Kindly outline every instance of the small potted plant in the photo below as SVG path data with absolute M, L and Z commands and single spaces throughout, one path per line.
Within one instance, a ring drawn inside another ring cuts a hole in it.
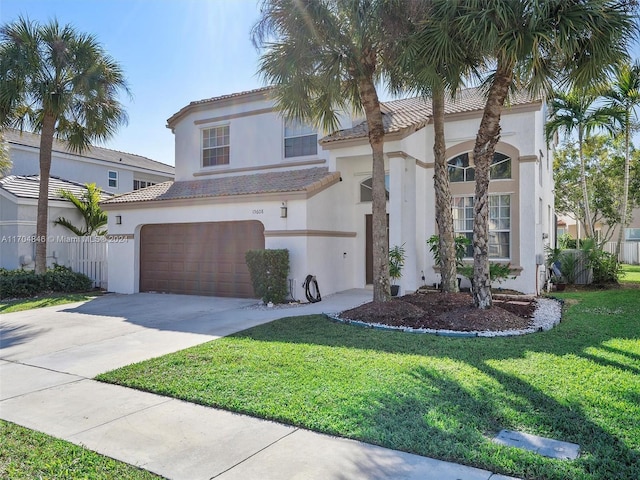
M 405 253 L 404 244 L 401 246 L 395 246 L 389 250 L 389 275 L 392 281 L 391 290 L 392 296 L 397 296 L 399 291 L 399 286 L 395 283 L 402 275 L 402 268 L 404 267 L 405 257 Z

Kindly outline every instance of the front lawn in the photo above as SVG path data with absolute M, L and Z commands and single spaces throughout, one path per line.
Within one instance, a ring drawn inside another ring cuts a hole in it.
M 163 478 L 133 466 L 109 458 L 62 440 L 0 420 L 0 478 L 7 479 L 75 479 L 110 480 L 114 479 L 131 480 L 150 480 Z
M 10 313 L 38 308 L 48 307 L 70 303 L 84 301 L 94 298 L 97 294 L 93 293 L 65 294 L 61 293 L 31 298 L 0 302 L 0 314 L 5 313 Z
M 511 338 L 482 338 L 464 339 L 374 330 L 334 323 L 319 315 L 283 319 L 193 348 L 103 374 L 98 379 L 290 424 L 529 479 L 640 479 L 640 297 L 637 290 L 623 289 L 595 292 L 565 293 L 566 309 L 563 322 L 552 331 Z M 502 428 L 517 430 L 580 444 L 583 452 L 576 461 L 554 460 L 492 443 L 489 439 Z

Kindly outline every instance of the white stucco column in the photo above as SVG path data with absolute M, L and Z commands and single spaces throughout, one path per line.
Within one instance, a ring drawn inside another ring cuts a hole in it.
M 403 245 L 406 253 L 405 264 L 399 283 L 401 287 L 400 294 L 415 290 L 418 286 L 417 282 L 418 256 L 416 241 L 416 163 L 414 159 L 403 152 L 388 153 L 390 182 L 389 189 L 389 243 L 390 247 Z

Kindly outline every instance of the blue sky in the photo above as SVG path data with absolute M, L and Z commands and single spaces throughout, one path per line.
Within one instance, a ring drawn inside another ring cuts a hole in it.
M 262 87 L 262 81 L 256 74 L 259 54 L 250 42 L 250 32 L 259 15 L 259 2 L 255 0 L 0 0 L 0 24 L 12 21 L 22 15 L 43 23 L 56 17 L 61 24 L 71 23 L 81 32 L 94 34 L 107 50 L 124 68 L 133 98 L 121 97 L 129 116 L 129 125 L 119 130 L 115 137 L 103 146 L 148 157 L 165 163 L 174 164 L 174 136 L 165 126 L 167 118 L 192 101 Z M 640 57 L 637 43 L 634 48 L 634 58 Z
M 43 23 L 55 17 L 62 24 L 70 23 L 80 31 L 94 34 L 106 49 L 122 66 L 125 71 L 133 99 L 121 98 L 126 107 L 129 117 L 129 126 L 121 128 L 113 139 L 103 146 L 148 157 L 169 164 L 174 164 L 174 136 L 165 126 L 167 118 L 192 101 L 260 87 L 264 84 L 256 74 L 258 55 L 250 40 L 250 32 L 259 15 L 258 1 L 249 0 L 0 0 L 0 24 L 10 22 L 23 15 Z

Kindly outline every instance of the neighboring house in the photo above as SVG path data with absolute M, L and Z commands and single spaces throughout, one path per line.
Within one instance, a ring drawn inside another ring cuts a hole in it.
M 296 122 L 285 122 L 274 107 L 269 87 L 190 103 L 167 120 L 175 135 L 176 179 L 110 199 L 102 204 L 109 213 L 109 233 L 127 241 L 109 245 L 109 289 L 121 293 L 148 291 L 231 296 L 254 296 L 244 259 L 247 248 L 288 248 L 292 294 L 297 299 L 303 296 L 300 286 L 307 275 L 315 275 L 323 295 L 372 283 L 371 194 L 371 154 L 365 122 L 342 115 L 342 129 L 327 136 Z M 554 241 L 553 176 L 549 153 L 544 138 L 545 104 L 520 93 L 503 112 L 501 141 L 497 144 L 490 188 L 490 254 L 493 260 L 512 264 L 518 277 L 500 285 L 531 294 L 540 291 L 544 277 L 544 246 Z M 413 98 L 382 103 L 385 137 L 390 247 L 403 244 L 408 255 L 400 282 L 403 293 L 438 281 L 439 275 L 425 241 L 436 232 L 433 180 L 433 132 L 430 101 Z M 467 89 L 446 105 L 446 142 L 454 204 L 455 228 L 459 234 L 471 236 L 473 219 L 474 169 L 470 156 L 485 100 L 478 89 Z
M 37 206 L 39 192 L 39 175 L 24 176 L 20 175 L 10 175 L 0 179 L 0 267 L 8 269 L 33 268 L 35 253 Z M 69 190 L 80 198 L 86 191 L 84 185 L 55 177 L 50 177 L 48 213 L 49 220 L 47 250 L 47 265 L 59 264 L 69 266 L 69 245 L 78 238 L 66 228 L 52 223 L 59 217 L 66 218 L 76 225 L 83 225 L 82 216 L 71 202 L 60 197 L 60 190 Z M 111 194 L 103 194 L 103 200 L 110 198 Z
M 94 183 L 104 191 L 115 193 L 125 193 L 169 180 L 174 178 L 174 167 L 141 156 L 93 146 L 81 154 L 72 152 L 65 143 L 54 139 L 50 175 L 83 184 Z M 10 174 L 19 175 L 32 175 L 39 174 L 39 157 L 40 135 L 12 129 L 4 129 L 3 134 L 9 149 L 9 155 L 13 164 Z

